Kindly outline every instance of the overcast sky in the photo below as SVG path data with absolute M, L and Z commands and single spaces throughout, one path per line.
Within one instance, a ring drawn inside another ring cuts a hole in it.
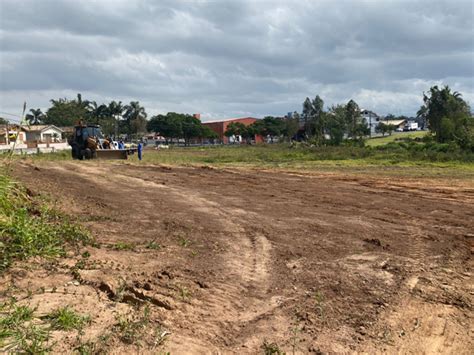
M 146 108 L 149 115 L 171 111 L 202 114 L 203 119 L 245 116 L 281 115 L 294 110 L 300 111 L 305 97 L 319 94 L 327 105 L 346 102 L 352 98 L 361 106 L 382 114 L 388 113 L 414 115 L 421 104 L 422 94 L 434 84 L 447 84 L 461 93 L 470 104 L 474 103 L 474 55 L 473 2 L 461 0 L 400 1 L 298 0 L 200 1 L 156 0 L 0 0 L 0 91 L 0 116 L 12 118 L 3 113 L 20 114 L 23 102 L 27 101 L 28 108 L 48 108 L 50 98 L 73 97 L 80 91 L 84 98 L 101 102 L 139 100 Z

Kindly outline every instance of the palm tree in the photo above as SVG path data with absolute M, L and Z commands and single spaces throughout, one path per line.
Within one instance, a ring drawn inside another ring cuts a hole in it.
M 88 102 L 87 110 L 90 117 L 94 122 L 94 123 L 99 124 L 100 120 L 109 117 L 108 108 L 105 104 L 98 105 L 96 101 L 90 101 L 92 102 Z
M 146 125 L 146 119 L 147 115 L 145 111 L 145 108 L 140 105 L 138 101 L 133 101 L 129 104 L 124 107 L 125 110 L 124 117 L 126 121 L 127 128 L 130 134 L 133 132 L 138 133 L 140 129 L 143 129 L 143 126 Z
M 27 122 L 31 125 L 37 125 L 41 124 L 45 117 L 45 114 L 39 108 L 37 109 L 30 109 L 30 113 L 27 114 L 26 117 Z
M 108 114 L 112 117 L 114 118 L 115 133 L 115 137 L 119 136 L 118 135 L 118 122 L 122 116 L 122 115 L 124 111 L 124 106 L 123 106 L 121 101 L 117 102 L 115 101 L 111 101 L 108 106 Z

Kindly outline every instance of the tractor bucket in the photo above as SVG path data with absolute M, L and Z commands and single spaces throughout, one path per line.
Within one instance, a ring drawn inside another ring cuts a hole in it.
M 107 160 L 118 159 L 127 159 L 128 157 L 127 150 L 119 149 L 100 149 L 96 151 L 97 155 L 97 159 L 103 159 Z

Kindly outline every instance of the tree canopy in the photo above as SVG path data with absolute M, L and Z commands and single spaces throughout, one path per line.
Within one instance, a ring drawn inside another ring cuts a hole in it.
M 426 119 L 430 129 L 434 134 L 437 141 L 442 143 L 452 141 L 454 141 L 462 147 L 474 147 L 473 130 L 473 118 L 471 115 L 469 105 L 462 98 L 461 94 L 457 92 L 452 92 L 448 85 L 440 89 L 438 86 L 432 86 L 428 93 L 424 93 L 423 98 L 424 103 L 420 108 L 417 115 Z
M 213 139 L 217 138 L 217 134 L 211 129 L 203 125 L 200 120 L 191 115 L 172 112 L 169 112 L 165 115 L 157 115 L 152 117 L 147 124 L 147 130 L 155 132 L 166 138 L 167 140 L 180 139 L 184 139 L 185 145 L 189 145 L 191 139 L 200 138 L 204 138 Z
M 30 111 L 25 117 L 27 122 L 31 125 L 37 125 L 42 124 L 44 119 L 45 119 L 45 114 L 39 108 L 37 109 L 30 109 Z
M 53 99 L 50 101 L 52 105 L 46 112 L 46 116 L 43 121 L 46 124 L 50 124 L 58 126 L 72 126 L 76 124 L 79 120 L 87 121 L 89 114 L 87 109 L 88 105 L 88 102 L 83 102 L 80 94 L 78 94 L 77 99 L 71 100 L 64 98 L 57 99 Z

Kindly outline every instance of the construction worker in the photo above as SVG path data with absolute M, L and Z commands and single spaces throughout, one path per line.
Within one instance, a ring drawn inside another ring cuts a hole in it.
M 143 146 L 141 142 L 138 145 L 137 150 L 138 158 L 141 162 L 142 158 L 142 154 Z

